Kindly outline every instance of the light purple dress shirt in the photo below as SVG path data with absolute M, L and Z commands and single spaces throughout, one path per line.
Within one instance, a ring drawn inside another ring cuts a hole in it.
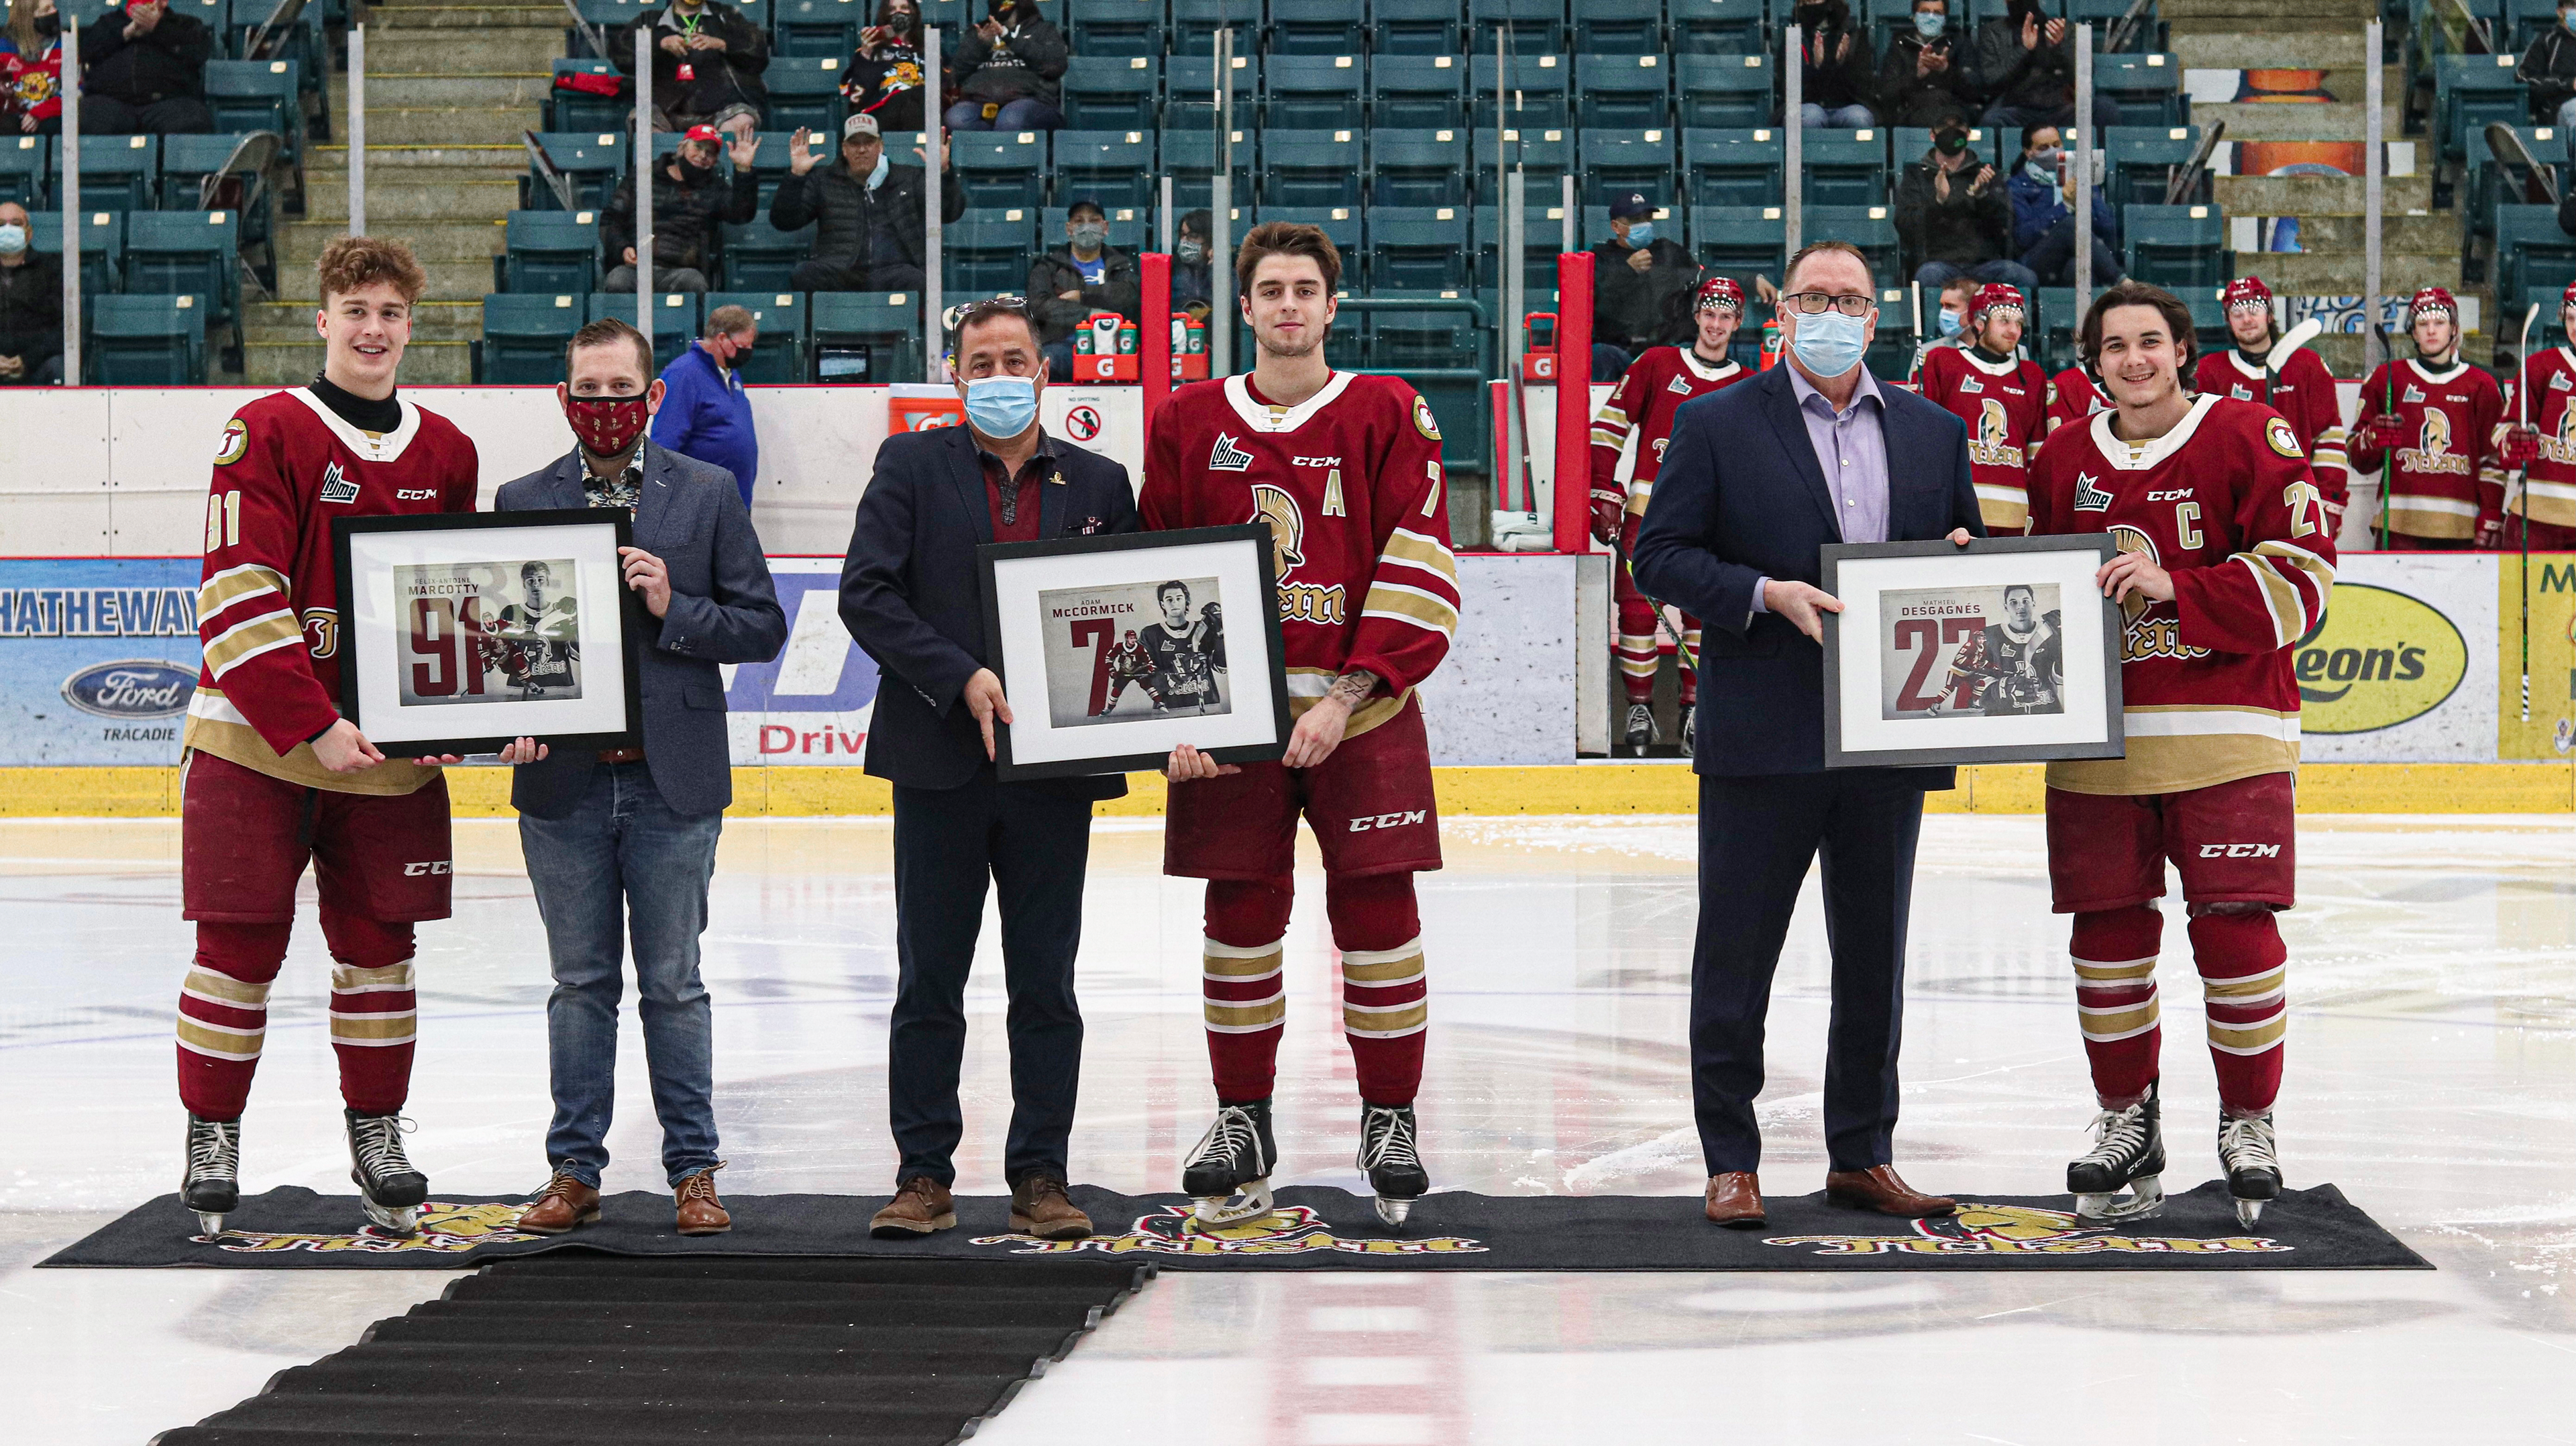
M 1882 424 L 1885 400 L 1868 369 L 1863 367 L 1849 405 L 1837 412 L 1829 401 L 1797 368 L 1784 362 L 1813 452 L 1833 500 L 1843 543 L 1874 543 L 1887 541 L 1889 506 L 1889 466 Z M 1767 612 L 1762 589 L 1769 579 L 1764 577 L 1753 587 L 1753 613 Z

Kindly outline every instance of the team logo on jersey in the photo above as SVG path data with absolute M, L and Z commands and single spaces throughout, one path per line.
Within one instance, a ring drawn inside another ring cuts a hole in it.
M 2425 400 L 2425 394 L 2413 384 L 2409 382 L 2402 395 L 2402 401 L 2406 403 L 2419 403 Z
M 2228 395 L 2233 399 L 2243 401 L 2250 401 L 2254 399 L 2254 394 L 2251 389 L 2240 384 L 2230 384 Z
M 1687 396 L 1691 395 L 1692 389 L 1688 377 L 1681 375 L 1675 375 L 1668 384 L 1667 390 L 1676 394 Z
M 2419 432 L 2419 447 L 2400 449 L 2397 454 L 2401 468 L 2417 474 L 2446 474 L 2466 476 L 2472 472 L 2470 458 L 2465 454 L 2452 451 L 2452 423 L 2449 413 L 2439 410 L 2428 410 L 2423 414 Z
M 226 466 L 238 461 L 245 455 L 247 447 L 247 425 L 242 419 L 235 418 L 226 423 L 214 461 L 215 466 Z
M 324 503 L 346 504 L 355 502 L 361 493 L 358 485 L 346 477 L 339 463 L 334 461 L 329 464 L 323 477 L 319 493 L 319 500 Z
M 1305 526 L 1302 511 L 1293 495 L 1277 485 L 1265 483 L 1253 485 L 1255 515 L 1251 520 L 1268 524 L 1274 541 L 1274 568 L 1279 614 L 1282 621 L 1303 621 L 1339 626 L 1345 619 L 1346 592 L 1340 583 L 1328 586 L 1291 581 L 1289 576 L 1307 560 L 1302 548 Z M 1326 515 L 1333 515 L 1338 484 L 1328 483 Z
M 2073 510 L 2107 511 L 2112 503 L 2114 495 L 2102 488 L 2092 476 L 2079 470 L 2073 504 Z
M 2182 645 L 2179 636 L 2179 612 L 2173 605 L 2153 603 L 2141 593 L 2132 592 L 2120 603 L 2124 618 L 2123 661 L 2160 657 L 2190 659 L 2210 656 L 2208 649 Z M 2151 563 L 2161 566 L 2160 552 L 2152 537 L 2136 525 L 2121 523 L 2109 525 L 2117 553 L 2141 553 Z
M 1117 1233 L 1102 1232 L 1083 1239 L 1053 1241 L 1016 1233 L 972 1238 L 973 1245 L 1008 1247 L 1010 1253 L 1025 1255 L 1074 1255 L 1088 1252 L 1112 1255 L 1158 1254 L 1202 1257 L 1288 1255 L 1330 1253 L 1377 1257 L 1487 1252 L 1481 1241 L 1461 1237 L 1355 1238 L 1338 1235 L 1314 1209 L 1304 1206 L 1278 1206 L 1266 1215 L 1215 1227 L 1197 1221 L 1188 1205 L 1170 1205 L 1136 1218 L 1128 1230 Z
M 1441 440 L 1441 433 L 1426 400 L 1417 394 L 1413 399 L 1412 416 L 1415 426 L 1426 439 L 1436 442 Z
M 416 1236 L 400 1237 L 375 1233 L 372 1229 L 342 1234 L 292 1232 L 270 1233 L 227 1229 L 220 1237 L 196 1237 L 231 1253 L 400 1254 L 432 1253 L 459 1254 L 485 1246 L 540 1240 L 543 1236 L 515 1229 L 525 1206 L 496 1203 L 446 1203 L 433 1201 L 422 1205 Z
M 2010 422 L 2004 405 L 1999 399 L 1987 398 L 1981 404 L 1976 436 L 1968 444 L 1973 462 L 1990 466 L 2026 467 L 2027 462 L 2025 450 L 2009 441 Z
M 1962 377 L 1957 389 L 1965 393 L 1982 393 L 1984 389 L 1983 385 L 1973 376 Z
M 301 616 L 302 629 L 305 635 L 310 656 L 317 660 L 336 656 L 338 639 L 338 619 L 335 609 L 315 607 L 306 609 Z
M 2265 428 L 2266 442 L 2278 453 L 2291 460 L 2305 460 L 2305 454 L 2294 432 L 2284 419 L 2276 416 L 2267 420 Z
M 1764 1243 L 1826 1256 L 1920 1255 L 1941 1258 L 2002 1255 L 2195 1254 L 2285 1253 L 2295 1248 L 2260 1236 L 2156 1237 L 2118 1234 L 2111 1224 L 2087 1224 L 2073 1212 L 2022 1206 L 1961 1201 L 1954 1215 L 1911 1222 L 1913 1233 L 1894 1235 L 1830 1235 L 1771 1237 Z
M 1207 464 L 1210 470 L 1247 471 L 1252 462 L 1251 455 L 1237 448 L 1230 435 L 1221 433 L 1213 445 Z
M 2569 372 L 2557 372 L 2552 375 L 2549 384 L 2550 390 L 2568 390 L 2576 386 L 2576 381 L 2572 381 Z
M 2556 428 L 2540 436 L 2541 455 L 2548 460 L 2562 464 L 2576 464 L 2576 404 L 2563 407 Z

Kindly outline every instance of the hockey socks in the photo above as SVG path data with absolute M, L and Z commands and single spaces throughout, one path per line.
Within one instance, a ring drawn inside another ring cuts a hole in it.
M 1631 596 L 1618 602 L 1618 633 L 1614 647 L 1628 702 L 1650 702 L 1661 657 L 1656 609 L 1641 597 Z M 1686 706 L 1696 701 L 1697 671 L 1690 663 L 1699 655 L 1701 632 L 1697 619 L 1686 616 L 1682 620 L 1681 645 L 1684 657 L 1679 673 L 1680 702 Z
M 177 1066 L 181 1100 L 190 1113 L 212 1120 L 237 1120 L 244 1110 L 264 1041 L 269 990 L 284 960 L 290 924 L 199 922 L 196 955 L 182 990 L 177 1023 Z M 329 1019 L 346 1105 L 362 1114 L 398 1114 L 406 1100 L 414 1048 L 416 1005 L 412 968 L 413 928 L 409 923 L 384 923 L 325 908 L 321 922 L 334 961 Z
M 2219 905 L 2206 912 L 2195 912 L 2187 925 L 2203 984 L 2208 1038 L 2223 1114 L 2239 1118 L 2267 1113 L 2276 1101 L 2283 1070 L 2283 1042 L 2286 1029 L 2285 951 L 2272 910 L 2262 905 Z
M 1203 980 L 1204 1019 L 1216 1094 L 1221 1105 L 1266 1101 L 1272 1093 L 1277 1049 L 1284 1030 L 1285 1006 L 1282 948 L 1293 895 L 1291 878 L 1285 875 L 1264 881 L 1211 880 L 1206 887 Z
M 1427 991 L 1417 905 L 1409 872 L 1354 877 L 1327 876 L 1326 905 L 1334 939 L 1342 958 L 1344 1025 L 1361 1098 L 1379 1105 L 1409 1105 L 1418 1093 L 1427 1024 Z M 1207 1035 L 1216 1090 L 1221 1104 L 1265 1100 L 1273 1093 L 1276 1057 L 1286 1012 L 1281 953 L 1293 896 L 1292 879 L 1284 876 L 1260 881 L 1212 881 L 1208 884 L 1203 985 Z
M 2160 1040 L 2159 1009 L 2155 974 L 2162 919 L 2152 904 L 2139 904 L 2120 909 L 2078 913 L 2074 916 L 2071 949 L 2080 1026 L 2098 1100 L 2105 1110 L 2122 1110 L 2143 1100 L 2157 1075 Z

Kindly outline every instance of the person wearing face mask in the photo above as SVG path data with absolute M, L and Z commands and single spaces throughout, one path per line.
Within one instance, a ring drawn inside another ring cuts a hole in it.
M 1937 309 L 1930 318 L 1929 334 L 1920 341 L 1908 368 L 1908 375 L 1915 379 L 1919 392 L 1922 367 L 1933 351 L 1968 346 L 1964 325 L 1967 308 L 1982 283 L 1962 273 L 1945 282 L 1939 294 Z
M 1872 127 L 1878 123 L 1870 103 L 1873 98 L 1870 41 L 1855 22 L 1846 0 L 1800 0 L 1791 13 L 1791 22 L 1800 28 L 1803 82 L 1801 115 L 1783 120 L 1810 128 L 1854 129 Z
M 523 854 L 545 929 L 555 987 L 546 1005 L 553 1117 L 544 1142 L 550 1177 L 516 1223 L 531 1234 L 563 1234 L 600 1218 L 600 1187 L 612 1117 L 620 993 L 631 936 L 639 1020 L 678 1234 L 722 1234 L 732 1223 L 712 1180 L 721 1161 L 712 1096 L 711 1002 L 698 974 L 699 938 L 708 921 L 708 885 L 732 785 L 722 666 L 770 661 L 785 645 L 788 628 L 756 533 L 725 469 L 668 451 L 646 436 L 647 421 L 668 402 L 665 383 L 651 378 L 651 343 L 627 322 L 607 317 L 580 328 L 567 345 L 567 377 L 557 395 L 576 445 L 555 463 L 501 486 L 496 511 L 596 508 L 632 518 L 632 544 L 619 549 L 624 583 L 643 600 L 641 746 L 610 751 L 557 747 L 541 753 L 521 739 L 506 750 Z
M 757 476 L 758 447 L 752 411 L 739 370 L 758 340 L 758 325 L 751 312 L 740 305 L 713 308 L 706 318 L 701 339 L 681 352 L 661 373 L 666 394 L 650 429 L 654 441 L 674 453 L 724 469 L 734 478 L 745 508 L 751 508 Z
M 1907 906 L 1925 793 L 1955 786 L 1950 767 L 1824 767 L 1823 615 L 1843 606 L 1819 586 L 1821 545 L 1983 537 L 1964 424 L 1929 400 L 1873 380 L 1862 361 L 1876 328 L 1876 284 L 1863 253 L 1845 241 L 1818 241 L 1791 257 L 1777 317 L 1788 338 L 1783 365 L 1680 407 L 1630 559 L 1639 588 L 1703 620 L 1694 769 L 1699 774 L 1700 892 L 1689 1023 L 1695 1109 L 1708 1175 L 1702 1211 L 1710 1224 L 1751 1229 L 1764 1223 L 1755 1102 L 1763 1087 L 1764 1019 L 1782 944 L 1810 864 L 1821 854 L 1830 934 L 1832 1012 L 1822 1105 L 1830 1203 L 1908 1219 L 1954 1214 L 1955 1201 L 1913 1190 L 1892 1167 Z
M 772 199 L 769 217 L 772 227 L 789 233 L 818 222 L 813 256 L 794 270 L 790 284 L 795 291 L 917 292 L 925 285 L 924 166 L 894 163 L 886 153 L 877 116 L 861 112 L 845 119 L 838 157 L 826 165 L 813 149 L 820 136 L 800 128 L 790 140 L 790 172 Z M 943 184 L 943 223 L 952 224 L 965 215 L 966 191 L 948 175 Z M 947 170 L 948 154 L 943 142 L 942 166 Z
M 60 68 L 60 19 L 53 0 L 10 0 L 5 34 L 0 34 L 0 129 L 17 134 L 59 134 L 61 101 Z
M 756 136 L 734 140 L 726 150 L 734 170 L 729 180 L 718 172 L 719 132 L 707 125 L 689 129 L 668 162 L 651 172 L 653 228 L 653 290 L 664 292 L 703 292 L 710 289 L 723 223 L 746 223 L 758 214 L 757 184 L 751 167 L 760 143 Z M 622 182 L 605 208 L 603 230 L 609 254 L 622 258 L 603 278 L 603 291 L 632 292 L 637 281 L 635 182 L 632 176 Z
M 954 328 L 954 380 L 964 404 L 966 424 L 888 437 L 858 507 L 840 585 L 840 618 L 884 673 L 863 758 L 866 773 L 891 781 L 898 976 L 890 1020 L 887 1080 L 898 1193 L 870 1222 L 871 1235 L 901 1240 L 955 1227 L 953 1156 L 963 1136 L 957 1084 L 968 1025 L 962 999 L 989 891 L 998 893 L 1014 1107 L 1003 1157 L 1012 1229 L 1057 1239 L 1088 1236 L 1091 1223 L 1064 1195 L 1084 1029 L 1073 988 L 1092 803 L 1126 793 L 1123 774 L 1000 783 L 994 769 L 996 731 L 1012 723 L 1012 707 L 992 666 L 997 641 L 985 633 L 978 546 L 1137 531 L 1135 496 L 1123 465 L 1048 435 L 1038 420 L 1045 370 L 1037 331 L 1023 303 L 990 299 L 967 308 Z
M 1690 303 L 1701 279 L 1697 260 L 1675 239 L 1662 235 L 1656 217 L 1657 207 L 1640 191 L 1617 197 L 1609 208 L 1610 235 L 1591 248 L 1595 258 L 1594 380 L 1616 382 L 1636 356 L 1654 345 L 1687 345 L 1696 334 Z
M 849 66 L 849 79 L 843 91 L 855 112 L 872 115 L 883 130 L 914 131 L 923 130 L 924 72 L 920 48 L 922 40 L 917 0 L 883 0 L 873 24 L 862 30 Z
M 1132 321 L 1141 316 L 1141 277 L 1136 254 L 1109 246 L 1106 214 L 1096 201 L 1086 198 L 1075 201 L 1067 212 L 1067 244 L 1050 250 L 1031 262 L 1027 291 L 1052 375 L 1057 381 L 1073 380 L 1074 331 L 1094 312 L 1114 312 Z
M 1066 71 L 1071 50 L 1062 32 L 1041 14 L 1033 0 L 989 0 L 989 14 L 961 37 L 953 63 L 958 99 L 945 110 L 946 125 L 953 130 L 1033 131 L 1061 128 L 1061 79 Z
M 2004 181 L 1971 145 L 1964 115 L 1954 107 L 1936 117 L 1931 145 L 1921 159 L 1905 167 L 1895 188 L 1896 227 L 1910 255 L 1920 258 L 1913 277 L 1926 291 L 1944 287 L 1956 276 L 2028 290 L 2037 287 L 2037 277 L 2006 254 L 2012 217 Z
M 2556 8 L 2556 24 L 2535 35 L 2516 63 L 2516 78 L 2526 86 L 2532 124 L 2562 128 L 2576 125 L 2576 0 L 2560 0 Z
M 26 209 L 14 202 L 0 203 L 0 385 L 59 385 L 62 379 L 62 282 L 58 264 L 34 251 L 31 222 Z
M 2074 169 L 2056 126 L 2033 126 L 2025 131 L 2019 163 L 2005 185 L 2012 212 L 2012 249 L 2041 286 L 2072 285 L 2075 232 L 2073 207 Z M 2099 288 L 2116 283 L 2126 275 L 2118 251 L 2118 221 L 2102 186 L 2091 189 L 2092 231 L 2092 284 Z
M 2044 125 L 2058 127 L 2074 123 L 2074 34 L 2064 19 L 2052 17 L 2042 0 L 2010 0 L 2006 14 L 1982 22 L 1966 57 L 1966 80 L 1971 91 L 1985 99 L 1986 107 L 1979 122 L 1990 131 Z M 2118 125 L 2117 106 L 2106 97 L 2096 95 L 2091 123 L 2097 127 Z
M 1183 214 L 1177 223 L 1175 245 L 1170 281 L 1172 309 L 1205 320 L 1209 314 L 1212 294 L 1211 277 L 1212 257 L 1211 252 L 1212 214 L 1203 207 Z
M 1949 0 L 1915 0 L 1909 24 L 1895 28 L 1877 76 L 1878 108 L 1887 125 L 1935 127 L 1946 112 L 1971 110 L 1974 96 L 1967 84 L 1963 60 L 1967 39 L 1963 26 L 1953 21 Z

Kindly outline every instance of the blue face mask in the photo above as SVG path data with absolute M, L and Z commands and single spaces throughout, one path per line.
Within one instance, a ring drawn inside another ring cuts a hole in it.
M 1912 17 L 1918 35 L 1925 40 L 1937 39 L 1945 32 L 1947 14 L 1939 12 L 1916 12 Z
M 2562 25 L 2571 32 L 2576 32 L 2576 12 L 2563 12 L 2561 16 Z
M 1944 310 L 1937 314 L 1937 324 L 1939 335 L 1946 337 L 1958 334 L 1962 325 L 1962 319 L 1959 314 Z
M 976 431 L 989 438 L 1002 441 L 1019 436 L 1035 422 L 1039 410 L 1035 382 L 1027 376 L 998 376 L 968 381 L 964 405 L 967 418 Z
M 16 254 L 27 249 L 28 239 L 27 229 L 14 223 L 0 224 L 0 254 Z
M 870 191 L 877 189 L 884 181 L 890 173 L 890 161 L 882 152 L 865 181 L 865 187 Z
M 1793 350 L 1798 360 L 1817 378 L 1834 378 L 1849 372 L 1860 363 L 1866 347 L 1864 318 L 1842 316 L 1841 312 L 1831 310 L 1817 314 L 1796 313 Z
M 1627 244 L 1633 249 L 1642 249 L 1651 245 L 1655 239 L 1655 227 L 1651 220 L 1632 223 L 1628 232 Z

